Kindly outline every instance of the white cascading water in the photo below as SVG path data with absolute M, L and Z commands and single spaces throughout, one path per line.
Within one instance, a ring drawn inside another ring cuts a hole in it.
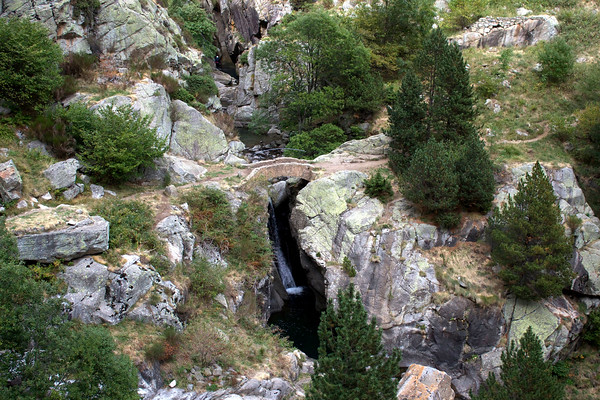
M 272 244 L 279 273 L 284 287 L 289 294 L 297 294 L 302 292 L 303 288 L 301 287 L 297 287 L 295 282 L 289 265 L 285 255 L 281 247 L 276 216 L 273 204 L 269 200 L 269 209 L 271 228 Z

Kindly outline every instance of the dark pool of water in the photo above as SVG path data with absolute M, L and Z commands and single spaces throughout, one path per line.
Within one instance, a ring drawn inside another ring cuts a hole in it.
M 248 148 L 255 146 L 259 144 L 268 144 L 273 142 L 278 139 L 280 139 L 280 135 L 260 135 L 253 133 L 247 128 L 236 128 L 240 139 L 246 146 Z
M 277 327 L 281 330 L 281 335 L 288 337 L 295 347 L 307 354 L 308 357 L 317 359 L 319 342 L 318 335 L 318 329 L 320 314 L 315 311 L 315 299 L 312 291 L 308 288 L 304 288 L 300 294 L 289 294 L 289 300 L 284 306 L 282 311 L 277 313 L 272 314 L 269 320 L 270 325 Z

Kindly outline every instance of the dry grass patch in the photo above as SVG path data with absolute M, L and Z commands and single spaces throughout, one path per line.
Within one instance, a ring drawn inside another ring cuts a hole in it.
M 159 340 L 162 336 L 162 328 L 149 324 L 136 321 L 125 320 L 116 325 L 107 327 L 114 339 L 119 352 L 128 356 L 136 364 L 142 363 L 145 359 L 145 349 L 149 343 Z
M 598 349 L 588 344 L 584 344 L 578 351 L 572 354 L 568 362 L 570 369 L 568 376 L 568 384 L 565 391 L 567 400 L 595 400 L 600 398 L 600 354 Z
M 502 303 L 503 284 L 493 271 L 489 256 L 489 245 L 481 243 L 460 243 L 454 247 L 436 247 L 426 252 L 426 256 L 434 266 L 437 278 L 449 293 L 465 297 L 470 299 L 478 304 L 488 306 Z

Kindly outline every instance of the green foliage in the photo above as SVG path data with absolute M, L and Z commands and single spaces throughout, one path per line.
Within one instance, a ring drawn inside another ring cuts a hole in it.
M 73 8 L 73 16 L 78 19 L 80 15 L 83 15 L 85 20 L 87 24 L 93 24 L 94 20 L 94 16 L 99 9 L 101 5 L 99 0 L 69 0 Z
M 88 173 L 100 180 L 117 183 L 122 182 L 140 173 L 142 169 L 153 164 L 153 160 L 163 155 L 167 148 L 166 140 L 158 138 L 154 129 L 149 128 L 150 116 L 142 117 L 129 106 L 124 106 L 116 109 L 108 107 L 99 110 L 99 116 L 94 119 L 94 129 L 81 132 L 80 158 Z
M 575 95 L 579 104 L 583 106 L 590 103 L 600 103 L 600 62 L 596 62 L 588 65 L 582 66 L 582 70 L 577 77 L 575 84 L 576 93 Z
M 353 28 L 356 30 L 373 54 L 371 61 L 375 68 L 387 77 L 393 77 L 421 47 L 422 41 L 429 31 L 433 23 L 434 12 L 432 6 L 434 2 L 426 0 L 391 0 L 383 2 L 375 1 L 366 2 L 356 8 L 356 17 L 352 19 Z
M 76 78 L 88 78 L 93 67 L 98 61 L 98 57 L 93 54 L 89 54 L 82 52 L 78 53 L 70 53 L 66 55 L 62 64 L 61 65 L 62 73 Z
M 376 173 L 364 181 L 365 187 L 365 194 L 370 197 L 379 199 L 383 203 L 387 203 L 392 199 L 393 195 L 393 191 L 392 187 L 391 182 L 387 177 L 383 176 L 379 169 Z
M 190 290 L 196 295 L 203 298 L 210 299 L 214 298 L 218 294 L 223 292 L 225 288 L 223 280 L 224 272 L 223 267 L 214 265 L 204 258 L 195 258 L 193 262 L 189 265 Z
M 556 84 L 564 82 L 572 73 L 574 67 L 575 55 L 570 47 L 563 38 L 559 37 L 549 42 L 545 42 L 542 50 L 539 55 L 538 60 L 542 67 L 540 74 L 542 81 L 551 84 Z
M 458 155 L 455 166 L 460 189 L 458 195 L 460 205 L 466 209 L 475 210 L 484 213 L 491 209 L 495 188 L 495 182 L 493 172 L 493 166 L 488 153 L 483 142 L 476 136 L 472 136 L 458 147 Z
M 461 29 L 469 26 L 480 18 L 484 16 L 485 8 L 487 6 L 488 0 L 450 0 L 448 3 L 449 13 L 444 15 L 444 22 L 452 29 Z
M 509 47 L 510 48 L 506 48 L 501 51 L 499 59 L 500 65 L 501 70 L 506 71 L 508 71 L 510 67 L 510 64 L 514 56 L 514 51 L 513 49 Z
M 280 25 L 270 31 L 270 40 L 263 42 L 256 52 L 257 57 L 274 77 L 273 84 L 273 102 L 291 108 L 282 112 L 282 125 L 292 130 L 300 131 L 316 127 L 318 123 L 330 122 L 343 111 L 365 112 L 373 110 L 380 104 L 382 95 L 376 92 L 383 89 L 381 80 L 371 75 L 369 68 L 369 52 L 361 42 L 343 25 L 341 17 L 321 9 L 317 9 L 290 16 Z M 321 110 L 321 106 L 326 106 L 327 110 Z
M 185 88 L 178 88 L 178 89 L 174 91 L 171 97 L 174 100 L 180 100 L 188 104 L 192 104 L 196 101 L 195 97 Z
M 179 82 L 176 78 L 165 74 L 161 71 L 162 72 L 155 72 L 151 73 L 151 79 L 155 82 L 161 84 L 165 89 L 168 94 L 173 98 L 174 93 L 175 93 L 181 89 Z
M 110 201 L 104 201 L 98 205 L 93 210 L 94 214 L 99 215 L 106 219 L 110 224 L 109 244 L 111 248 L 120 248 L 124 250 L 133 250 L 143 247 L 149 249 L 161 249 L 161 243 L 156 233 L 153 229 L 154 221 L 154 214 L 148 205 L 139 201 L 125 201 L 117 199 Z
M 541 341 L 533 332 L 530 326 L 519 342 L 519 346 L 512 342 L 501 356 L 502 364 L 500 376 L 502 383 L 498 381 L 492 372 L 477 395 L 472 397 L 473 400 L 507 400 L 511 399 L 534 400 L 562 400 L 565 396 L 564 385 L 553 373 L 552 363 L 544 361 Z
M 257 109 L 252 115 L 249 123 L 248 124 L 248 130 L 256 135 L 266 135 L 271 127 L 271 119 L 267 111 L 263 109 Z
M 320 155 L 329 153 L 336 148 L 346 140 L 346 136 L 342 129 L 332 124 L 326 124 L 307 132 L 303 132 L 292 135 L 284 152 L 284 156 L 289 156 L 308 159 L 312 159 Z
M 216 48 L 213 43 L 214 36 L 216 32 L 216 27 L 214 23 L 209 17 L 204 9 L 201 5 L 195 2 L 189 2 L 183 5 L 172 7 L 172 15 L 177 19 L 181 21 L 182 28 L 191 36 L 196 45 L 200 46 L 206 55 L 211 58 L 216 54 Z
M 588 342 L 600 348 L 600 309 L 596 309 L 591 312 L 588 317 L 588 320 L 585 326 L 585 330 L 583 335 L 583 339 Z
M 355 277 L 356 275 L 356 270 L 351 261 L 347 256 L 345 256 L 342 263 L 342 268 L 346 274 L 350 277 Z
M 425 122 L 427 114 L 427 109 L 426 104 L 422 101 L 423 89 L 422 84 L 412 70 L 409 70 L 403 79 L 401 88 L 393 105 L 388 107 L 389 121 L 390 124 L 386 134 L 392 138 L 391 146 L 392 150 L 389 155 L 391 168 L 397 173 L 404 171 L 410 164 L 411 159 L 418 147 L 422 146 L 426 142 L 428 137 Z
M 442 214 L 458 208 L 459 178 L 454 168 L 447 166 L 453 166 L 456 158 L 455 150 L 449 144 L 431 139 L 426 145 L 419 148 L 413 156 L 410 166 L 404 175 L 404 186 L 402 190 L 407 199 L 421 207 L 425 213 Z
M 327 308 L 322 315 L 318 330 L 319 334 L 319 356 L 312 382 L 307 392 L 307 400 L 336 400 L 341 399 L 370 400 L 374 399 L 391 400 L 396 398 L 397 377 L 400 373 L 400 353 L 396 349 L 389 357 L 385 355 L 381 341 L 381 331 L 376 327 L 374 319 L 369 324 L 367 315 L 358 292 L 350 285 L 346 290 L 338 292 L 338 308 L 334 307 L 333 301 L 329 300 Z
M 62 52 L 59 46 L 55 44 L 48 37 L 48 32 L 42 24 L 29 22 L 25 19 L 2 19 L 0 21 L 0 91 L 2 97 L 8 104 L 12 108 L 29 111 L 50 101 L 54 90 L 62 84 L 59 65 L 62 60 Z
M 518 184 L 518 193 L 504 204 L 501 210 L 496 209 L 489 221 L 489 235 L 492 248 L 491 254 L 492 260 L 502 266 L 499 276 L 517 297 L 525 299 L 536 299 L 560 295 L 563 288 L 569 286 L 572 275 L 569 261 L 572 254 L 572 247 L 561 223 L 561 217 L 552 186 L 538 162 L 530 174 L 526 174 L 525 179 Z
M 45 282 L 36 282 L 27 267 L 13 262 L 0 262 L 0 380 L 5 383 L 0 386 L 0 398 L 23 399 L 47 398 L 49 393 L 58 398 L 80 399 L 103 398 L 137 399 L 137 370 L 127 357 L 114 354 L 115 345 L 106 328 L 79 326 L 67 321 L 67 315 L 63 310 L 62 299 L 55 297 L 46 298 L 46 293 L 53 293 L 52 288 Z
M 0 265 L 12 262 L 18 258 L 18 252 L 16 242 L 16 238 L 10 233 L 6 230 L 4 217 L 0 217 Z
M 219 93 L 212 77 L 208 75 L 203 75 L 195 74 L 189 76 L 184 79 L 187 85 L 187 90 L 194 98 L 202 103 L 206 103 L 210 97 Z
M 265 212 L 263 204 L 256 194 L 251 194 L 248 200 L 240 205 L 234 215 L 225 194 L 219 190 L 207 188 L 196 188 L 183 196 L 183 200 L 188 203 L 192 217 L 194 231 L 204 241 L 210 243 L 219 248 L 231 264 L 247 271 L 263 273 L 269 269 L 271 264 L 271 248 L 266 231 L 266 224 L 261 224 L 261 217 Z

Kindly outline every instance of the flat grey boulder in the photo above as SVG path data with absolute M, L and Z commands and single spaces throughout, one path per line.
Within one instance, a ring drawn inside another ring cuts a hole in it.
M 8 161 L 0 164 L 0 198 L 3 202 L 7 202 L 20 199 L 22 194 L 22 179 L 12 159 Z
M 222 130 L 214 125 L 209 121 L 198 111 L 179 100 L 174 100 L 171 107 L 173 124 L 170 148 L 172 154 L 192 160 L 217 161 L 221 159 L 227 152 L 229 148 L 226 138 Z
M 61 189 L 70 187 L 75 184 L 77 171 L 81 166 L 80 162 L 72 157 L 71 159 L 53 164 L 46 169 L 43 173 L 45 177 L 49 180 L 53 189 Z
M 166 154 L 158 159 L 154 160 L 154 165 L 145 169 L 140 180 L 145 182 L 150 181 L 164 181 L 168 175 L 170 181 L 176 184 L 185 184 L 200 181 L 207 171 L 207 169 L 197 163 L 198 162 L 181 157 Z
M 63 260 L 71 260 L 85 255 L 102 253 L 108 249 L 109 229 L 109 223 L 100 216 L 91 216 L 84 209 L 73 206 L 61 205 L 55 208 L 35 209 L 14 217 L 9 218 L 6 222 L 7 229 L 16 236 L 20 260 L 36 261 L 48 263 L 58 259 Z

